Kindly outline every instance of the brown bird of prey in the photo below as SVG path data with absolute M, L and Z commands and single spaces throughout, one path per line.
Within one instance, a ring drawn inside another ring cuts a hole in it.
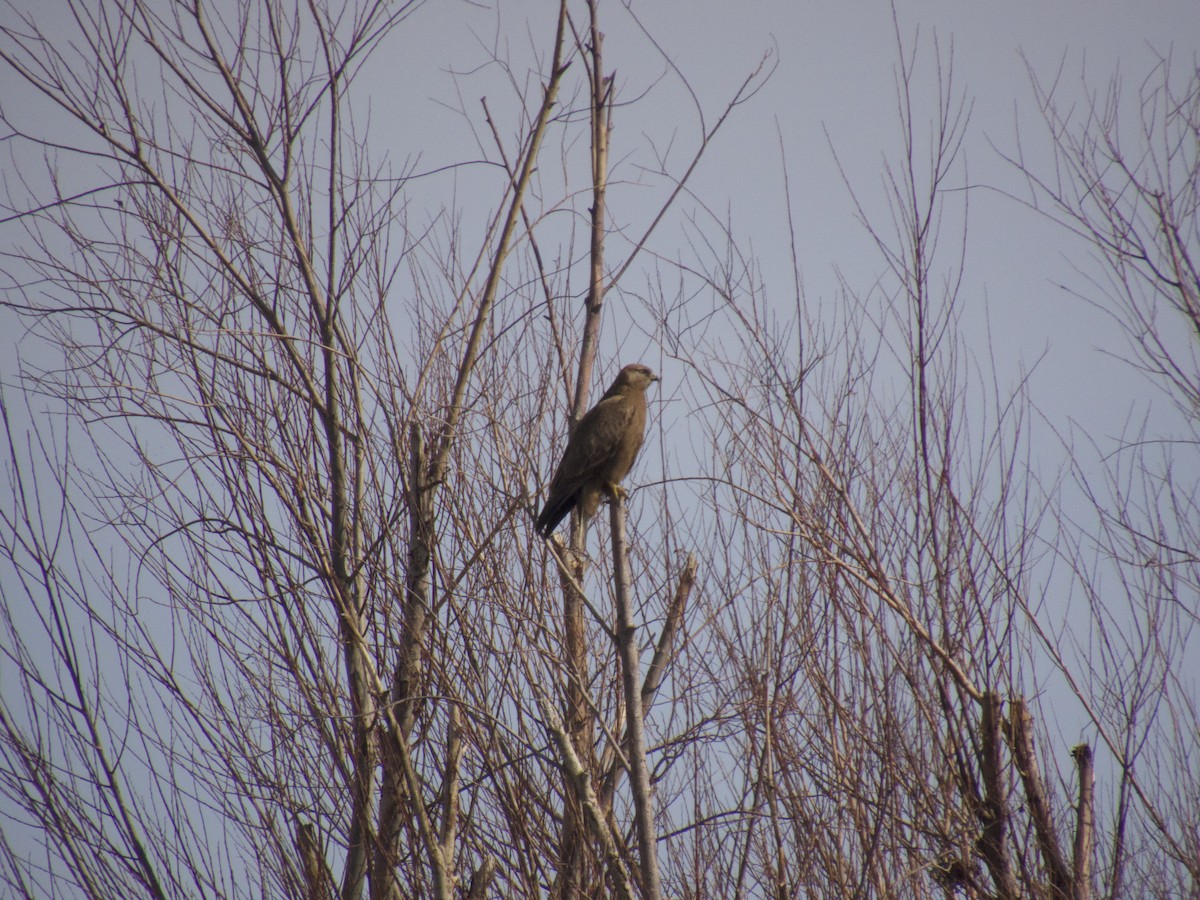
M 548 538 L 559 523 L 577 506 L 586 520 L 596 513 L 602 494 L 616 497 L 624 494 L 618 484 L 628 474 L 643 443 L 647 409 L 645 391 L 658 377 L 644 364 L 630 364 L 622 369 L 611 386 L 599 401 L 579 422 L 568 441 L 566 449 L 549 486 L 547 500 L 535 523 L 537 533 Z

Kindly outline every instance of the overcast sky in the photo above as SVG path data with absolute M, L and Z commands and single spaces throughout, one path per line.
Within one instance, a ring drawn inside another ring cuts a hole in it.
M 1063 106 L 1082 102 L 1084 85 L 1099 93 L 1120 73 L 1130 122 L 1137 113 L 1137 88 L 1160 55 L 1171 54 L 1178 70 L 1195 66 L 1200 44 L 1200 7 L 1195 0 L 1140 2 L 976 2 L 925 0 L 895 5 L 899 34 L 907 50 L 918 50 L 914 94 L 919 128 L 932 116 L 938 83 L 932 66 L 938 54 L 971 111 L 957 183 L 970 183 L 965 277 L 960 295 L 972 351 L 987 356 L 989 332 L 1002 382 L 1010 385 L 1035 364 L 1032 399 L 1053 422 L 1076 421 L 1094 435 L 1114 435 L 1157 394 L 1151 385 L 1109 354 L 1125 352 L 1124 338 L 1102 315 L 1057 286 L 1083 287 L 1071 266 L 1086 265 L 1088 248 L 1005 195 L 1022 192 L 1022 180 L 1000 154 L 1016 152 L 1018 130 L 1033 167 L 1050 166 L 1046 130 L 1035 106 L 1029 70 L 1047 84 L 1057 79 Z M 786 166 L 807 303 L 827 306 L 838 303 L 837 271 L 851 289 L 867 293 L 882 270 L 835 163 L 835 154 L 869 217 L 887 226 L 882 165 L 900 149 L 895 85 L 899 56 L 892 6 L 880 0 L 841 2 L 654 0 L 629 6 L 688 82 L 710 126 L 744 78 L 768 55 L 773 74 L 759 93 L 737 111 L 719 134 L 689 184 L 697 199 L 681 201 L 681 212 L 701 201 L 729 221 L 762 263 L 767 289 L 786 301 L 792 286 L 782 178 Z M 368 71 L 371 154 L 424 170 L 478 157 L 471 128 L 484 129 L 478 98 L 486 96 L 497 121 L 512 134 L 515 93 L 487 58 L 492 51 L 509 58 L 515 77 L 539 78 L 554 22 L 554 3 L 525 0 L 472 3 L 430 2 L 397 31 Z M 603 11 L 607 68 L 616 72 L 618 101 L 639 101 L 618 109 L 611 149 L 615 182 L 610 198 L 612 221 L 637 233 L 665 195 L 666 183 L 643 175 L 655 162 L 651 148 L 671 147 L 670 165 L 681 172 L 701 128 L 692 100 L 626 9 L 615 3 Z M 415 208 L 457 203 L 479 225 L 495 200 L 495 171 L 465 169 L 412 183 Z M 47 122 L 47 105 L 3 70 L 0 91 L 6 109 L 41 129 Z M 16 329 L 4 328 L 3 381 L 12 383 Z M 668 256 L 684 237 L 666 226 L 655 237 L 654 249 Z M 636 291 L 646 276 L 632 271 L 624 286 Z M 482 187 L 486 200 L 473 211 L 471 190 Z M 637 354 L 650 343 L 644 338 L 623 352 Z M 461 103 L 471 121 L 452 109 Z M 941 263 L 954 267 L 953 251 Z
M 1101 314 L 1057 285 L 1084 288 L 1072 266 L 1086 264 L 1089 248 L 1008 196 L 1022 188 L 1021 177 L 999 154 L 1016 152 L 1018 130 L 1032 166 L 1051 166 L 1045 127 L 1034 103 L 1029 71 L 1047 83 L 1059 77 L 1061 103 L 1082 103 L 1084 84 L 1101 93 L 1116 73 L 1123 75 L 1127 110 L 1135 116 L 1137 89 L 1160 55 L 1172 54 L 1178 68 L 1195 67 L 1200 47 L 1199 0 L 1072 2 L 928 0 L 895 5 L 900 41 L 919 52 L 915 87 L 918 126 L 927 121 L 935 103 L 934 44 L 971 110 L 959 183 L 970 188 L 966 267 L 961 294 L 970 349 L 984 359 L 994 353 L 1003 389 L 1037 363 L 1031 382 L 1032 399 L 1051 424 L 1076 422 L 1104 448 L 1112 446 L 1129 417 L 1139 418 L 1153 400 L 1167 430 L 1176 412 L 1147 381 L 1118 359 L 1126 340 Z M 684 76 L 710 124 L 750 71 L 769 53 L 773 76 L 721 131 L 689 186 L 696 198 L 681 201 L 682 213 L 699 202 L 725 216 L 761 260 L 768 289 L 786 300 L 792 289 L 783 185 L 787 173 L 806 300 L 820 307 L 838 302 L 838 271 L 852 290 L 868 293 L 884 267 L 857 219 L 838 161 L 869 216 L 887 225 L 882 166 L 900 147 L 895 80 L 899 57 L 892 5 L 880 0 L 793 2 L 786 0 L 637 0 L 630 7 Z M 510 58 L 514 72 L 536 79 L 554 27 L 554 3 L 507 0 L 499 2 L 431 2 L 398 31 L 370 70 L 370 152 L 427 170 L 476 157 L 470 127 L 484 129 L 478 97 L 487 96 L 501 128 L 512 134 L 513 91 L 486 62 L 491 46 Z M 640 176 L 654 161 L 651 147 L 673 147 L 669 162 L 679 172 L 700 132 L 689 95 L 620 4 L 605 11 L 606 65 L 617 72 L 617 101 L 642 100 L 617 111 L 611 151 L 617 179 L 610 210 L 615 223 L 638 232 L 666 194 L 664 182 Z M 496 200 L 495 172 L 465 170 L 413 182 L 416 213 L 456 201 L 479 228 Z M 32 124 L 46 113 L 46 104 L 0 69 L 0 102 Z M 7 391 L 14 384 L 19 333 L 8 314 L 0 314 L 0 379 Z M 1060 464 L 1063 451 L 1045 427 L 1034 432 L 1034 456 L 1051 469 Z M 667 256 L 682 233 L 666 228 L 655 237 L 654 250 Z M 619 321 L 606 324 L 609 348 L 622 339 Z M 471 191 L 484 184 L 486 202 L 472 205 Z M 1194 466 L 1175 470 L 1176 478 L 1200 478 Z M 631 354 L 648 349 L 649 339 L 632 338 Z M 55 0 L 22 0 L 29 9 Z M 631 290 L 646 276 L 631 271 Z M 454 111 L 461 98 L 470 120 Z
M 1091 248 L 1007 195 L 1023 192 L 1024 180 L 1000 154 L 1016 154 L 1018 135 L 1032 167 L 1052 166 L 1046 126 L 1036 106 L 1030 73 L 1046 84 L 1056 81 L 1062 107 L 1083 103 L 1085 87 L 1102 95 L 1115 75 L 1122 76 L 1128 124 L 1137 126 L 1137 89 L 1161 56 L 1171 54 L 1178 71 L 1195 65 L 1200 47 L 1200 6 L 1194 1 L 1150 3 L 940 2 L 899 2 L 898 31 L 907 51 L 918 50 L 914 94 L 918 130 L 925 128 L 936 106 L 935 42 L 956 90 L 971 108 L 958 184 L 970 184 L 965 271 L 960 297 L 968 346 L 986 372 L 994 359 L 1001 394 L 1031 369 L 1030 395 L 1044 418 L 1030 428 L 1032 462 L 1049 483 L 1066 460 L 1061 438 L 1073 442 L 1085 467 L 1095 467 L 1146 414 L 1164 435 L 1178 426 L 1178 410 L 1122 359 L 1127 339 L 1103 314 L 1059 286 L 1088 290 L 1074 266 L 1087 267 Z M 639 20 L 687 79 L 710 126 L 746 76 L 769 52 L 774 74 L 759 93 L 733 114 L 689 184 L 696 198 L 680 201 L 683 213 L 700 202 L 731 220 L 739 238 L 760 259 L 768 292 L 788 304 L 792 288 L 782 176 L 786 165 L 806 302 L 827 310 L 839 302 L 838 271 L 852 290 L 868 294 L 885 266 L 857 219 L 838 161 L 870 217 L 887 227 L 888 211 L 882 180 L 885 159 L 895 160 L 900 147 L 896 83 L 899 53 L 892 7 L 887 2 L 732 2 L 633 2 Z M 474 158 L 466 122 L 450 109 L 460 102 L 481 128 L 480 96 L 497 111 L 512 94 L 485 60 L 491 47 L 510 58 L 514 71 L 536 70 L 529 34 L 544 56 L 551 27 L 550 3 L 502 2 L 499 10 L 459 5 L 426 8 L 400 36 L 393 87 L 372 98 L 372 135 L 400 160 L 420 154 L 421 170 L 451 159 Z M 700 132 L 692 100 L 629 15 L 618 6 L 604 12 L 606 65 L 616 72 L 618 100 L 639 102 L 618 109 L 611 148 L 616 183 L 609 195 L 611 221 L 638 234 L 667 189 L 641 172 L 655 163 L 649 147 L 672 147 L 673 171 L 680 172 Z M 637 304 L 630 303 L 605 322 L 608 349 L 625 339 L 620 358 L 603 361 L 612 367 L 655 349 L 636 333 Z M 421 183 L 434 205 L 452 189 L 468 198 L 468 174 Z M 656 234 L 652 247 L 665 256 L 685 253 L 682 231 L 667 228 Z M 1091 732 L 1064 708 L 1056 725 L 1067 747 Z M 664 382 L 658 414 L 665 419 L 688 414 L 669 400 L 674 388 Z M 1175 469 L 1176 478 L 1200 478 L 1194 460 Z M 631 271 L 624 288 L 638 292 L 647 276 Z M 942 266 L 953 269 L 958 261 L 951 242 Z M 608 251 L 610 263 L 621 254 L 615 241 Z
M 948 63 L 953 52 L 953 83 L 973 107 L 963 152 L 971 185 L 967 266 L 963 294 L 970 332 L 982 341 L 988 326 L 1011 376 L 1045 355 L 1034 380 L 1035 400 L 1053 416 L 1080 414 L 1092 402 L 1096 366 L 1119 374 L 1122 387 L 1105 398 L 1118 421 L 1150 387 L 1095 350 L 1122 351 L 1121 336 L 1100 317 L 1056 288 L 1087 249 L 994 190 L 1020 190 L 1021 181 L 991 146 L 1013 152 L 1019 127 L 1028 151 L 1046 150 L 1046 134 L 1034 104 L 1026 64 L 1047 83 L 1060 71 L 1063 102 L 1080 99 L 1083 82 L 1100 91 L 1120 71 L 1130 101 L 1158 55 L 1172 53 L 1180 67 L 1194 65 L 1200 45 L 1200 6 L 1193 0 L 1147 2 L 976 2 L 926 0 L 895 5 L 902 41 L 918 49 L 917 99 L 932 110 L 934 40 Z M 898 56 L 892 6 L 879 0 L 792 2 L 785 0 L 654 0 L 629 5 L 688 80 L 710 123 L 749 71 L 769 52 L 775 73 L 757 97 L 737 111 L 704 159 L 691 185 L 698 197 L 730 219 L 762 260 L 768 285 L 785 295 L 790 290 L 781 157 L 785 153 L 806 294 L 816 303 L 833 301 L 838 269 L 852 286 L 866 292 L 882 265 L 869 246 L 834 161 L 835 151 L 869 215 L 886 216 L 881 189 L 882 162 L 898 149 L 895 78 Z M 544 55 L 553 26 L 553 3 L 505 0 L 496 3 L 430 2 L 399 31 L 372 71 L 371 148 L 373 155 L 420 161 L 419 169 L 474 157 L 466 121 L 448 108 L 462 101 L 481 127 L 478 97 L 487 96 L 500 121 L 512 94 L 494 67 L 482 66 L 491 45 L 534 72 L 533 42 Z M 618 176 L 629 178 L 652 159 L 647 148 L 675 140 L 675 163 L 693 148 L 699 121 L 685 93 L 626 11 L 614 4 L 604 10 L 607 64 L 617 72 L 618 99 L 629 101 L 649 90 L 643 101 L 618 111 L 612 149 Z M 613 215 L 637 224 L 639 197 L 650 211 L 663 194 L 658 190 L 614 190 Z M 34 119 L 44 115 L 45 105 L 3 71 L 3 103 Z M 461 175 L 423 182 L 416 194 L 433 206 L 465 187 Z M 14 354 L 9 351 L 2 370 L 8 381 Z
M 1149 3 L 941 2 L 898 2 L 895 11 L 904 45 L 918 48 L 916 91 L 918 125 L 933 112 L 935 44 L 972 111 L 962 154 L 970 184 L 968 250 L 962 295 L 967 332 L 982 355 L 990 328 L 1002 377 L 1010 384 L 1035 363 L 1034 400 L 1056 422 L 1067 417 L 1112 434 L 1154 390 L 1145 381 L 1100 351 L 1123 353 L 1123 337 L 1100 314 L 1064 293 L 1058 283 L 1080 286 L 1070 267 L 1084 262 L 1088 248 L 1002 194 L 1023 187 L 1017 172 L 996 152 L 1015 153 L 1018 129 L 1035 165 L 1048 164 L 1046 129 L 1035 106 L 1027 65 L 1045 83 L 1058 78 L 1063 103 L 1081 102 L 1083 85 L 1102 92 L 1116 73 L 1122 75 L 1131 118 L 1136 112 L 1136 90 L 1160 54 L 1172 54 L 1185 71 L 1200 49 L 1200 7 L 1192 0 Z M 887 208 L 881 191 L 883 162 L 900 148 L 895 83 L 898 53 L 892 6 L 876 0 L 736 2 L 656 0 L 630 4 L 639 19 L 688 80 L 710 123 L 766 52 L 776 71 L 758 95 L 734 114 L 704 159 L 690 186 L 700 199 L 730 220 L 761 260 L 768 286 L 786 297 L 791 288 L 782 174 L 785 154 L 806 294 L 814 304 L 835 302 L 837 270 L 858 290 L 868 291 L 882 267 L 859 223 L 834 159 L 835 152 L 868 214 L 886 224 Z M 419 169 L 473 156 L 467 123 L 449 108 L 461 102 L 481 127 L 480 96 L 500 110 L 512 93 L 485 60 L 492 46 L 511 59 L 515 70 L 534 66 L 530 35 L 544 54 L 553 25 L 551 3 L 505 0 L 498 5 L 430 4 L 403 29 L 376 77 L 388 86 L 372 98 L 371 123 L 374 153 L 385 147 L 398 160 L 420 158 Z M 653 163 L 648 147 L 674 141 L 676 165 L 691 151 L 700 127 L 691 101 L 623 7 L 613 5 L 604 11 L 606 65 L 616 71 L 619 100 L 643 99 L 618 111 L 611 150 L 618 178 L 634 180 L 639 166 Z M 613 189 L 611 213 L 622 224 L 638 223 L 639 197 L 650 211 L 663 194 L 652 189 Z M 453 189 L 467 194 L 461 175 L 422 184 L 432 204 Z M 667 252 L 677 233 L 662 232 L 655 249 Z M 1112 386 L 1100 399 L 1094 390 L 1099 376 Z

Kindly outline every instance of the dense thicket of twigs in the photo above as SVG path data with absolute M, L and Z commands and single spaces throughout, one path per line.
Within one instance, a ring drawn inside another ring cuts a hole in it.
M 420 4 L 71 2 L 61 11 L 10 12 L 0 28 L 6 84 L 44 104 L 46 128 L 0 107 L 15 168 L 5 180 L 5 318 L 31 329 L 3 393 L 6 456 L 0 525 L 0 880 L 6 896 L 173 897 L 673 897 L 1193 895 L 1200 887 L 1200 735 L 1192 631 L 1200 611 L 1200 517 L 1195 472 L 1200 320 L 1200 76 L 1176 86 L 1168 61 L 1146 81 L 1143 130 L 1118 130 L 1116 94 L 1071 117 L 1040 93 L 1059 156 L 1050 172 L 1027 166 L 1028 203 L 1087 238 L 1093 304 L 1128 327 L 1135 360 L 1179 402 L 1185 431 L 1167 444 L 1129 433 L 1107 467 L 1040 479 L 1028 442 L 1035 399 L 981 374 L 959 331 L 965 228 L 959 154 L 969 106 L 937 59 L 931 122 L 914 113 L 918 59 L 899 46 L 900 152 L 885 171 L 890 221 L 859 211 L 883 262 L 873 290 L 846 288 L 823 318 L 794 285 L 764 284 L 746 241 L 689 199 L 690 257 L 654 244 L 708 143 L 770 73 L 749 72 L 679 166 L 665 165 L 655 213 L 630 222 L 606 206 L 616 102 L 597 3 L 565 3 L 528 27 L 542 63 L 530 76 L 491 59 L 515 95 L 462 112 L 479 134 L 477 195 L 433 212 L 409 207 L 414 171 L 392 171 L 366 129 L 370 73 Z M 625 507 L 548 543 L 535 537 L 530 514 L 567 430 L 618 366 L 632 334 L 666 376 L 641 487 Z M 1079 716 L 1089 740 L 1070 751 L 1046 739 L 1057 715 Z M 639 300 L 609 301 L 634 276 Z M 403 91 L 403 58 L 388 66 Z

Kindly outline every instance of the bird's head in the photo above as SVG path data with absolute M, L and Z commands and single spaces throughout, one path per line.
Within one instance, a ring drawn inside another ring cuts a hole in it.
M 644 391 L 650 384 L 661 379 L 649 367 L 643 364 L 629 364 L 622 368 L 614 383 L 613 388 L 630 387 Z

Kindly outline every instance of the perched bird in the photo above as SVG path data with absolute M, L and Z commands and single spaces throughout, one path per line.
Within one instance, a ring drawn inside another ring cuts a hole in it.
M 644 439 L 647 406 L 645 392 L 651 383 L 660 379 L 646 365 L 632 364 L 624 367 L 601 399 L 579 422 L 568 441 L 566 449 L 550 483 L 547 500 L 535 523 L 537 533 L 547 538 L 574 507 L 578 507 L 585 519 L 595 515 L 603 492 L 617 497 L 623 493 L 618 484 L 630 470 Z

